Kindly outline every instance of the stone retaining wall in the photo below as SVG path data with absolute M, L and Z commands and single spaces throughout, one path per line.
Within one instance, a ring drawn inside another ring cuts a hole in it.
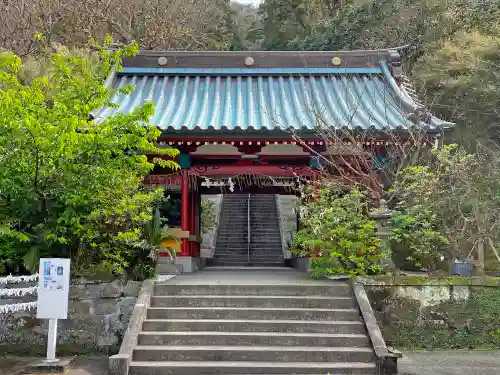
M 57 354 L 62 355 L 92 353 L 98 352 L 108 354 L 113 354 L 117 352 L 128 323 L 142 283 L 134 281 L 125 282 L 118 280 L 110 282 L 82 281 L 74 281 L 70 288 L 69 314 L 68 319 L 59 321 Z M 43 355 L 46 350 L 45 344 L 47 335 L 48 322 L 36 319 L 36 311 L 0 315 L 0 355 L 10 354 L 19 355 Z M 19 303 L 21 299 L 13 297 L 9 299 L 0 299 L 1 304 Z M 23 297 L 23 302 L 27 300 L 36 301 L 36 296 L 29 298 Z
M 399 348 L 420 349 L 487 348 L 498 348 L 500 344 L 500 297 L 499 278 L 444 278 L 440 279 L 407 277 L 390 278 L 382 277 L 378 278 L 360 280 L 364 285 L 384 336 L 386 342 Z

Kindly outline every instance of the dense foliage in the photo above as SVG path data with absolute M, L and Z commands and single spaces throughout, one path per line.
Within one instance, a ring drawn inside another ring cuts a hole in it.
M 500 175 L 498 155 L 483 148 L 478 149 L 474 154 L 469 154 L 455 144 L 434 151 L 431 160 L 425 165 L 408 166 L 399 173 L 393 187 L 393 192 L 398 202 L 397 209 L 401 212 L 394 219 L 395 228 L 393 240 L 397 243 L 405 243 L 410 250 L 409 256 L 418 266 L 435 269 L 443 256 L 450 263 L 456 259 L 465 260 L 473 257 L 479 261 L 479 267 L 498 267 L 500 260 L 496 248 L 499 240 L 496 229 L 499 223 L 500 195 Z M 489 257 L 496 260 L 485 265 L 485 260 Z
M 420 96 L 434 113 L 446 119 L 456 121 L 458 130 L 455 134 L 461 144 L 474 149 L 478 142 L 498 144 L 498 131 L 500 116 L 497 110 L 500 96 L 500 77 L 498 73 L 500 22 L 500 0 L 482 1 L 452 0 L 444 2 L 439 0 L 403 0 L 399 1 L 383 0 L 349 1 L 336 3 L 331 12 L 315 11 L 311 8 L 294 6 L 302 1 L 267 0 L 263 4 L 267 14 L 266 23 L 273 32 L 267 33 L 264 46 L 270 49 L 322 50 L 326 51 L 385 48 L 409 45 L 408 55 L 405 59 L 405 70 L 415 85 Z M 313 12 L 314 16 L 305 16 Z
M 312 276 L 316 277 L 339 274 L 353 276 L 379 272 L 381 268 L 380 264 L 383 258 L 383 250 L 380 241 L 375 233 L 375 222 L 368 217 L 369 205 L 367 200 L 361 191 L 355 189 L 347 192 L 342 191 L 337 185 L 324 185 L 315 198 L 308 196 L 299 203 L 299 209 L 301 213 L 301 221 L 300 228 L 296 236 L 292 251 L 299 256 L 318 253 L 312 264 Z
M 132 272 L 137 250 L 130 244 L 143 236 L 142 228 L 151 218 L 152 203 L 161 197 L 160 192 L 146 189 L 141 182 L 156 163 L 169 168 L 177 168 L 177 163 L 160 159 L 148 160 L 144 153 L 175 155 L 175 150 L 157 149 L 154 143 L 159 135 L 157 128 L 146 125 L 154 109 L 151 102 L 128 114 L 118 114 L 97 123 L 89 114 L 105 105 L 112 105 L 109 100 L 115 92 L 104 86 L 104 81 L 113 68 L 119 69 L 122 56 L 136 53 L 138 46 L 133 44 L 111 53 L 106 47 L 112 42 L 109 37 L 104 47 L 93 44 L 92 58 L 65 50 L 51 52 L 42 63 L 42 72 L 26 74 L 21 58 L 11 53 L 2 53 L 0 58 L 0 221 L 2 228 L 0 235 L 0 271 L 19 272 L 24 266 L 33 271 L 40 256 L 72 257 L 75 274 L 95 271 L 96 268 L 117 272 Z M 124 94 L 131 92 L 129 87 L 119 91 Z
M 437 304 L 421 305 L 420 301 L 404 298 L 395 294 L 386 295 L 383 291 L 368 287 L 368 292 L 386 341 L 391 342 L 395 347 L 404 348 L 433 350 L 438 349 L 491 349 L 496 350 L 500 344 L 500 332 L 498 328 L 500 321 L 499 307 L 500 303 L 500 290 L 496 288 L 478 286 L 470 289 L 470 294 L 467 299 L 451 299 Z M 437 293 L 447 287 L 434 287 Z
M 7 0 L 3 2 L 0 14 L 0 49 L 10 50 L 24 56 L 37 51 L 41 45 L 33 41 L 33 34 L 42 33 L 47 39 L 49 45 L 60 44 L 70 47 L 85 45 L 90 38 L 101 40 L 106 34 L 110 34 L 117 43 L 129 43 L 136 41 L 142 49 L 170 50 L 168 49 L 205 50 L 215 49 L 222 50 L 230 48 L 233 38 L 233 31 L 231 13 L 231 4 L 229 0 L 111 0 L 107 1 L 95 0 L 66 1 L 58 0 L 28 0 L 20 2 Z

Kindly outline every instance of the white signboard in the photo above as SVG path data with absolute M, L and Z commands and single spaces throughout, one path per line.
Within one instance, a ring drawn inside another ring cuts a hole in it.
M 37 310 L 37 319 L 67 319 L 69 290 L 70 272 L 70 259 L 54 258 L 40 258 Z

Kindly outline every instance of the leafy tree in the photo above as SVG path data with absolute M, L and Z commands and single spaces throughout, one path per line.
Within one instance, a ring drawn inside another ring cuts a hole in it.
M 263 14 L 263 23 L 264 39 L 263 48 L 269 50 L 289 50 L 296 49 L 302 39 L 308 37 L 315 35 L 317 27 L 330 18 L 334 16 L 337 12 L 346 2 L 342 0 L 265 0 L 261 6 L 261 10 Z
M 448 261 L 453 262 L 456 257 L 462 258 L 475 257 L 480 268 L 497 268 L 492 264 L 485 264 L 485 248 L 491 249 L 489 253 L 497 258 L 496 265 L 500 260 L 496 247 L 499 239 L 496 228 L 500 223 L 498 214 L 500 206 L 499 194 L 500 186 L 499 154 L 483 148 L 478 149 L 476 153 L 470 154 L 455 145 L 450 145 L 433 152 L 434 159 L 427 165 L 411 166 L 401 171 L 392 189 L 399 202 L 398 207 L 402 214 L 395 218 L 396 229 L 394 238 L 397 242 L 406 241 L 412 251 L 411 257 L 426 267 L 433 268 L 441 254 L 445 254 Z
M 490 148 L 497 148 L 500 143 L 499 131 L 500 127 L 500 76 L 498 68 L 500 64 L 500 36 L 490 36 L 476 32 L 465 33 L 461 31 L 448 40 L 427 45 L 423 56 L 415 64 L 412 74 L 413 79 L 435 113 L 446 118 L 453 118 L 457 125 L 456 137 L 458 142 L 473 151 L 479 143 Z
M 498 143 L 498 125 L 500 118 L 496 109 L 500 95 L 498 70 L 499 56 L 498 51 L 500 24 L 500 0 L 470 2 L 466 0 L 427 0 L 423 1 L 411 0 L 392 1 L 387 0 L 352 1 L 340 8 L 336 14 L 315 28 L 315 32 L 305 36 L 293 47 L 308 50 L 344 50 L 385 48 L 409 45 L 408 54 L 404 60 L 404 68 L 416 87 L 420 97 L 434 113 L 446 119 L 456 121 L 458 129 L 456 141 L 465 144 L 473 149 L 478 143 Z M 288 36 L 290 43 L 293 37 Z
M 49 45 L 60 44 L 68 47 L 85 46 L 90 38 L 101 40 L 107 33 L 120 43 L 130 43 L 136 40 L 141 48 L 151 50 L 187 49 L 194 50 L 228 49 L 232 38 L 230 11 L 231 6 L 229 0 L 90 0 L 69 1 L 59 0 L 27 0 L 20 2 L 8 0 L 3 2 L 0 14 L 0 49 L 11 50 L 22 56 L 31 54 L 39 49 L 40 45 L 31 37 L 36 33 L 43 33 Z
M 348 192 L 343 192 L 337 185 L 327 184 L 320 189 L 318 196 L 311 199 L 306 195 L 306 199 L 299 203 L 301 215 L 300 227 L 291 250 L 298 255 L 314 254 L 317 248 L 318 255 L 312 264 L 312 276 L 317 277 L 328 275 L 343 274 L 353 276 L 379 272 L 381 268 L 379 264 L 383 257 L 381 243 L 375 233 L 376 223 L 367 216 L 369 207 L 366 198 L 361 191 L 354 189 Z
M 47 58 L 47 65 L 43 72 L 28 79 L 20 79 L 24 68 L 21 58 L 11 53 L 3 53 L 0 57 L 0 178 L 0 222 L 6 223 L 8 231 L 0 231 L 0 260 L 6 262 L 24 257 L 25 265 L 33 271 L 39 256 L 72 257 L 74 269 L 77 274 L 101 265 L 118 272 L 130 271 L 132 248 L 127 244 L 142 237 L 141 228 L 150 220 L 152 203 L 159 198 L 161 192 L 144 187 L 141 180 L 157 164 L 170 168 L 178 168 L 175 162 L 159 158 L 149 159 L 145 154 L 176 156 L 177 150 L 155 148 L 155 143 L 160 131 L 147 123 L 155 108 L 149 103 L 128 114 L 118 114 L 99 122 L 94 121 L 89 114 L 105 105 L 113 105 L 108 99 L 117 92 L 104 86 L 104 81 L 113 69 L 120 69 L 121 56 L 136 54 L 138 47 L 135 43 L 111 53 L 107 48 L 112 42 L 108 37 L 104 46 L 92 43 L 92 58 L 82 57 L 82 54 L 63 51 L 51 52 Z M 132 86 L 119 91 L 123 95 L 131 92 Z M 8 266 L 15 272 L 20 264 Z
M 230 49 L 233 50 L 257 50 L 261 49 L 261 45 L 264 38 L 262 22 L 262 15 L 258 7 L 252 5 L 242 4 L 233 1 L 232 8 L 232 21 L 231 23 L 233 31 L 232 33 L 234 37 Z

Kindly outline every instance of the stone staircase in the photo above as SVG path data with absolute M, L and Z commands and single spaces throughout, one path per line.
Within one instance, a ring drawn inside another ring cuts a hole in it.
M 250 248 L 248 248 L 248 208 L 249 194 L 228 194 L 223 196 L 215 253 L 211 265 L 239 267 L 246 266 L 271 267 L 284 265 L 283 259 L 280 230 L 276 201 L 274 195 L 262 195 L 256 194 L 250 196 Z
M 317 285 L 226 285 L 220 284 L 204 285 L 199 283 L 175 285 L 167 283 L 157 283 L 135 345 L 133 349 L 129 372 L 133 375 L 194 375 L 245 374 L 377 374 L 375 357 L 351 288 L 348 284 L 331 282 Z
M 250 205 L 250 222 L 251 226 L 250 255 L 250 265 L 263 266 L 284 266 L 283 252 L 281 238 L 280 226 L 275 196 L 267 194 L 256 194 L 251 196 Z

